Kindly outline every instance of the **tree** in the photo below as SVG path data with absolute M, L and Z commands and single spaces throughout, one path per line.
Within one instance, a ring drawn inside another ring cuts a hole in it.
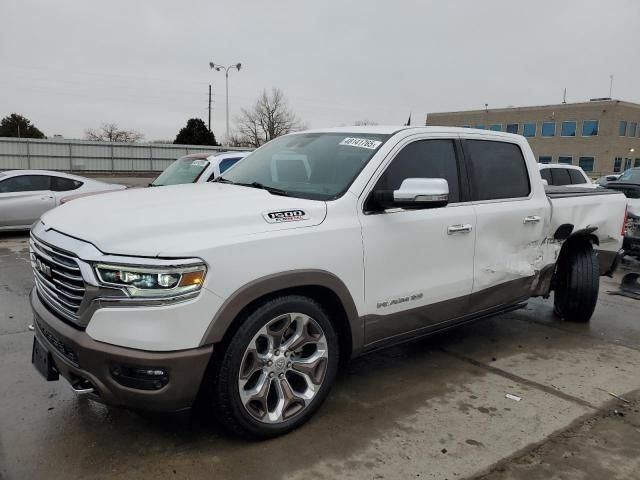
M 116 124 L 112 123 L 104 123 L 97 129 L 85 129 L 85 139 L 95 141 L 107 141 L 112 142 L 133 143 L 141 140 L 145 137 L 141 133 L 133 130 L 120 130 Z
M 174 144 L 199 145 L 209 145 L 216 146 L 218 144 L 214 135 L 207 127 L 204 121 L 198 118 L 192 118 L 187 121 L 186 126 L 181 129 L 173 142 Z
M 277 137 L 302 128 L 300 121 L 289 107 L 283 92 L 279 89 L 273 88 L 270 94 L 264 89 L 251 109 L 241 109 L 241 114 L 237 120 L 238 133 L 230 139 L 244 146 L 258 147 L 267 142 Z
M 3 118 L 0 122 L 0 137 L 12 137 L 29 138 L 42 139 L 47 137 L 37 128 L 25 117 L 15 113 Z

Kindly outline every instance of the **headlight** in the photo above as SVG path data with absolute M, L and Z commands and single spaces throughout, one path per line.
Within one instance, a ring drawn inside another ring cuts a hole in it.
M 171 297 L 199 291 L 202 287 L 206 273 L 206 266 L 201 264 L 181 267 L 145 267 L 105 264 L 97 264 L 95 268 L 98 278 L 103 285 L 122 287 L 126 289 L 131 297 Z

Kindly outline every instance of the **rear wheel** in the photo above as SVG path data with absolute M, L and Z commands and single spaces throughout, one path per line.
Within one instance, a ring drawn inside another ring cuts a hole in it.
M 253 311 L 246 319 L 231 339 L 218 365 L 214 391 L 214 406 L 218 411 L 218 417 L 226 428 L 244 437 L 267 438 L 285 433 L 303 424 L 319 407 L 326 397 L 334 380 L 338 363 L 338 344 L 335 332 L 327 314 L 317 302 L 309 298 L 296 295 L 288 295 L 268 301 Z
M 556 274 L 554 293 L 554 312 L 560 317 L 568 321 L 577 322 L 588 322 L 591 318 L 597 302 L 599 287 L 599 264 L 597 256 L 590 244 L 574 246 L 561 257 Z

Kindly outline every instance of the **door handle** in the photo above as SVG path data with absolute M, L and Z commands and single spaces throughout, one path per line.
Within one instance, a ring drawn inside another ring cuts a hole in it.
M 455 225 L 452 225 L 447 228 L 447 233 L 450 235 L 458 233 L 468 233 L 472 231 L 472 225 L 466 224 L 459 224 Z
M 523 222 L 525 224 L 533 223 L 537 223 L 541 221 L 541 217 L 536 215 L 532 216 L 528 216 L 524 217 Z

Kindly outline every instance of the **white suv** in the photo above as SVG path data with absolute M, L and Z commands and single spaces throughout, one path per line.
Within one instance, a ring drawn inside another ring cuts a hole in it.
M 592 182 L 581 167 L 567 164 L 538 164 L 541 176 L 546 181 L 549 186 L 560 186 L 584 188 L 599 188 L 598 184 Z

